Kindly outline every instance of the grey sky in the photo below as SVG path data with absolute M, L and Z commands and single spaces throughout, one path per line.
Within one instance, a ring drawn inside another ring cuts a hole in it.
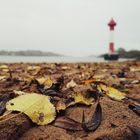
M 115 33 L 115 42 L 116 48 L 123 47 L 128 50 L 131 49 L 140 49 L 140 0 L 75 0 L 0 0 L 0 50 L 4 49 L 7 50 L 22 50 L 31 49 L 49 51 L 57 52 L 58 53 L 76 56 L 82 56 L 94 54 L 100 54 L 106 51 L 108 46 L 109 36 L 109 28 L 106 26 L 111 17 L 115 19 L 118 25 L 117 25 Z

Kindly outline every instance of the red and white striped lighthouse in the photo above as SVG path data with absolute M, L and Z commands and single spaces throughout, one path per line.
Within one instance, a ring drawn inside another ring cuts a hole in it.
M 109 54 L 114 54 L 115 53 L 114 42 L 114 29 L 117 24 L 116 23 L 113 18 L 112 18 L 108 24 L 108 25 L 110 29 L 110 35 L 109 48 Z

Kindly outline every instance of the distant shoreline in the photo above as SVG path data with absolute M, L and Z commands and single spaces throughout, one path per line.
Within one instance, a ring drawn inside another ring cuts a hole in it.
M 3 50 L 1 51 L 0 52 L 0 56 L 63 56 L 63 55 L 51 52 L 45 52 L 36 50 L 32 50 L 20 51 L 7 51 Z
M 126 51 L 125 49 L 121 48 L 120 47 L 117 51 L 117 53 L 118 53 L 120 58 L 131 59 L 135 59 L 140 60 L 140 51 L 138 50 L 134 50 Z M 105 54 L 103 54 L 98 57 L 104 57 Z

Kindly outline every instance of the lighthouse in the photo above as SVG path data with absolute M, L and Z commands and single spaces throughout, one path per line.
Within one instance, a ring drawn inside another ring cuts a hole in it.
M 109 45 L 109 52 L 110 54 L 114 54 L 115 53 L 114 42 L 114 30 L 116 25 L 116 21 L 115 23 L 114 19 L 111 19 L 109 23 L 108 24 L 110 31 L 110 35 L 109 40 L 110 38 Z
M 118 24 L 114 21 L 113 17 L 109 22 L 108 24 L 109 28 L 109 33 L 110 31 L 109 38 L 109 53 L 104 55 L 104 59 L 107 60 L 118 60 L 119 56 L 115 51 L 114 38 L 114 34 L 115 26 Z

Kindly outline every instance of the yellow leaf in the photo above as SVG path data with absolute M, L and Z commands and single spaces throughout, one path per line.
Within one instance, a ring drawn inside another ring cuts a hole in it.
M 48 79 L 44 77 L 39 78 L 35 79 L 42 85 L 44 85 L 48 87 L 51 87 L 53 83 L 53 82 L 49 77 Z
M 69 82 L 68 82 L 66 86 L 67 88 L 74 87 L 77 85 L 75 81 L 73 79 Z
M 0 80 L 2 80 L 6 78 L 6 76 L 0 76 Z
M 0 65 L 0 69 L 8 69 L 8 66 L 6 65 Z
M 97 89 L 101 92 L 102 91 L 106 91 L 104 92 L 108 91 L 108 87 L 106 85 L 100 84 L 98 86 L 97 84 Z
M 78 93 L 80 92 L 76 93 L 73 95 L 74 101 L 72 104 L 69 105 L 71 105 L 79 103 L 80 104 L 90 105 L 93 104 L 94 100 L 95 99 L 91 97 L 89 98 L 85 97 L 87 96 L 87 93 Z
M 104 91 L 106 95 L 115 100 L 120 101 L 124 99 L 126 94 L 122 92 L 121 92 L 118 90 L 114 88 L 106 86 L 106 85 L 101 84 L 97 86 L 97 89 L 100 91 Z
M 121 92 L 114 88 L 110 87 L 108 87 L 108 90 L 106 94 L 111 98 L 117 100 L 117 101 L 121 101 L 121 100 L 125 99 L 125 93 Z
M 6 65 L 0 65 L 0 69 L 5 72 L 8 72 L 9 71 L 9 67 Z
M 140 72 L 140 67 L 130 67 L 130 71 L 133 72 Z
M 56 113 L 54 105 L 51 103 L 48 96 L 38 94 L 34 93 L 30 94 L 29 94 L 18 96 L 18 97 L 7 102 L 6 107 L 7 110 L 18 111 L 25 113 L 31 120 L 39 125 L 43 125 L 47 124 L 51 122 L 55 119 Z
M 101 74 L 99 75 L 94 75 L 93 78 L 96 79 L 101 79 L 105 77 L 105 75 Z
M 33 74 L 34 75 L 35 75 L 40 71 L 41 67 L 39 66 L 28 66 L 27 69 L 27 71 Z

